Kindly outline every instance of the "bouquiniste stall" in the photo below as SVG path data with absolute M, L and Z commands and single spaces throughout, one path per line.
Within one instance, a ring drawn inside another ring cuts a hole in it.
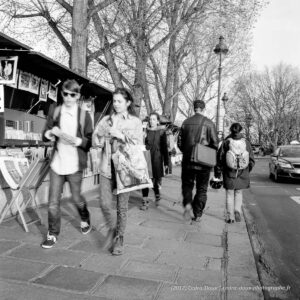
M 19 182 L 32 162 L 36 159 L 46 157 L 50 152 L 53 144 L 43 142 L 41 134 L 46 122 L 47 115 L 61 102 L 60 88 L 65 79 L 75 79 L 81 84 L 87 85 L 95 97 L 91 111 L 92 119 L 96 121 L 100 117 L 107 113 L 112 99 L 112 94 L 109 90 L 53 60 L 40 53 L 34 51 L 29 47 L 0 32 L 0 216 L 13 196 L 13 190 L 17 188 Z M 97 176 L 97 170 L 92 170 L 90 161 L 89 167 L 84 172 L 83 191 L 95 188 L 98 183 Z M 49 182 L 46 178 L 39 189 L 37 197 L 39 205 L 47 202 L 48 186 Z M 17 209 L 13 208 L 8 216 L 15 213 Z M 96 157 L 94 153 L 89 157 Z

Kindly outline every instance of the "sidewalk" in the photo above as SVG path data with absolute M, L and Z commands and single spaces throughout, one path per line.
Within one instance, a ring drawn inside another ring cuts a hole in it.
M 54 248 L 48 250 L 42 249 L 40 245 L 47 230 L 46 226 L 36 223 L 29 226 L 30 233 L 26 233 L 16 220 L 10 220 L 0 225 L 0 299 L 44 300 L 53 299 L 91 300 L 117 299 L 140 300 L 153 299 L 157 300 L 178 299 L 192 300 L 205 299 L 263 299 L 245 222 L 227 225 L 224 221 L 224 191 L 209 190 L 206 210 L 200 223 L 188 224 L 182 218 L 180 168 L 176 167 L 173 174 L 163 179 L 162 196 L 161 204 L 157 209 L 152 202 L 148 211 L 140 211 L 141 197 L 139 192 L 133 193 L 130 200 L 127 230 L 125 237 L 125 255 L 116 257 L 100 248 L 107 232 L 98 203 L 96 190 L 87 194 L 94 230 L 86 236 L 80 233 L 78 216 L 70 202 L 64 202 L 62 213 L 62 231 Z M 43 220 L 47 221 L 47 209 L 42 208 Z

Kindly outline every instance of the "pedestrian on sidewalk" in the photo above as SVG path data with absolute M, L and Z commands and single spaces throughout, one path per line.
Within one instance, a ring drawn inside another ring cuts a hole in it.
M 76 206 L 81 219 L 81 230 L 82 234 L 87 234 L 91 231 L 90 217 L 85 198 L 81 194 L 81 187 L 83 171 L 87 166 L 87 153 L 91 146 L 91 141 L 93 129 L 92 122 L 89 114 L 78 107 L 78 101 L 80 97 L 80 85 L 74 80 L 66 80 L 63 84 L 61 93 L 63 100 L 63 104 L 55 108 L 52 114 L 48 116 L 46 127 L 43 136 L 45 140 L 50 140 L 54 141 L 54 145 L 52 159 L 50 167 L 50 174 L 48 218 L 48 231 L 46 240 L 40 245 L 44 248 L 52 248 L 55 244 L 60 231 L 61 223 L 60 201 L 64 183 L 69 182 L 72 198 Z
M 108 238 L 114 236 L 113 242 L 111 250 L 113 255 L 119 255 L 123 254 L 123 244 L 128 212 L 128 203 L 130 192 L 121 193 L 117 195 L 117 220 L 116 229 L 113 230 L 114 226 L 111 207 L 113 196 L 113 191 L 116 187 L 116 178 L 112 158 L 112 154 L 116 153 L 121 147 L 124 147 L 126 140 L 129 139 L 137 145 L 143 145 L 143 134 L 142 123 L 135 113 L 133 99 L 130 93 L 125 88 L 117 88 L 113 94 L 113 108 L 111 114 L 103 118 L 96 127 L 93 135 L 95 143 L 99 146 L 105 148 L 101 162 L 102 166 L 101 165 L 102 170 L 100 182 L 100 206 L 110 229 L 108 234 Z
M 233 123 L 230 128 L 230 134 L 224 141 L 218 151 L 217 156 L 217 165 L 215 168 L 215 177 L 220 179 L 223 174 L 223 183 L 226 190 L 226 207 L 227 211 L 226 218 L 227 223 L 241 222 L 241 210 L 243 197 L 242 194 L 242 190 L 250 187 L 250 177 L 249 175 L 255 164 L 254 156 L 250 142 L 245 139 L 241 133 L 243 127 L 238 123 Z
M 191 162 L 192 147 L 199 142 L 202 144 L 214 149 L 217 149 L 218 145 L 217 134 L 214 123 L 209 119 L 205 117 L 202 113 L 205 108 L 205 102 L 201 100 L 195 100 L 193 104 L 195 115 L 185 120 L 183 123 L 178 136 L 177 144 L 183 155 L 182 164 L 182 172 L 181 176 L 184 213 L 184 219 L 189 220 L 193 217 L 194 221 L 199 222 L 206 204 L 207 198 L 207 191 L 211 168 L 207 166 Z M 195 180 L 196 182 L 196 192 L 193 200 L 192 197 Z M 194 218 L 192 215 L 193 212 Z
M 145 141 L 146 149 L 150 150 L 151 158 L 153 181 L 153 188 L 155 196 L 155 203 L 157 207 L 161 198 L 160 194 L 160 190 L 162 183 L 162 178 L 164 175 L 164 170 L 167 174 L 169 160 L 167 142 L 167 138 L 166 133 L 164 128 L 160 126 L 160 117 L 158 113 L 154 112 L 149 115 L 149 125 L 146 130 L 146 136 Z M 149 201 L 148 197 L 149 193 L 149 188 L 147 188 L 142 190 L 143 201 L 140 210 L 147 210 L 149 205 Z

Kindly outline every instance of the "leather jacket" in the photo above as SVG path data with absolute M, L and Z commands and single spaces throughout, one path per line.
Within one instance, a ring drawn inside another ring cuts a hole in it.
M 201 114 L 197 113 L 195 115 L 189 118 L 184 121 L 180 130 L 177 143 L 179 148 L 183 154 L 183 158 L 182 162 L 183 166 L 187 166 L 196 169 L 205 169 L 210 168 L 197 164 L 195 164 L 190 161 L 191 157 L 192 149 L 195 144 L 199 142 L 203 145 L 205 145 L 214 149 L 218 149 L 218 142 L 216 128 L 212 121 Z M 201 132 L 201 136 L 199 140 L 199 138 Z

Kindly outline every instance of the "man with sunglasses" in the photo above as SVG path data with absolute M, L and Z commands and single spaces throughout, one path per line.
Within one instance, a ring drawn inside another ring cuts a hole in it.
M 46 127 L 44 134 L 45 140 L 50 140 L 54 141 L 53 153 L 50 168 L 49 205 L 48 210 L 48 231 L 46 240 L 42 243 L 42 247 L 47 249 L 53 247 L 57 241 L 57 238 L 60 232 L 61 222 L 60 200 L 64 182 L 69 181 L 72 198 L 76 206 L 81 219 L 81 233 L 86 234 L 91 231 L 90 218 L 86 201 L 81 194 L 82 172 L 87 166 L 87 153 L 91 146 L 91 139 L 93 131 L 92 121 L 89 114 L 86 111 L 82 112 L 78 105 L 78 101 L 80 97 L 80 85 L 74 80 L 66 80 L 63 84 L 61 93 L 63 100 L 63 104 L 55 109 L 53 113 L 48 116 Z M 81 115 L 85 113 L 84 124 L 81 124 Z

